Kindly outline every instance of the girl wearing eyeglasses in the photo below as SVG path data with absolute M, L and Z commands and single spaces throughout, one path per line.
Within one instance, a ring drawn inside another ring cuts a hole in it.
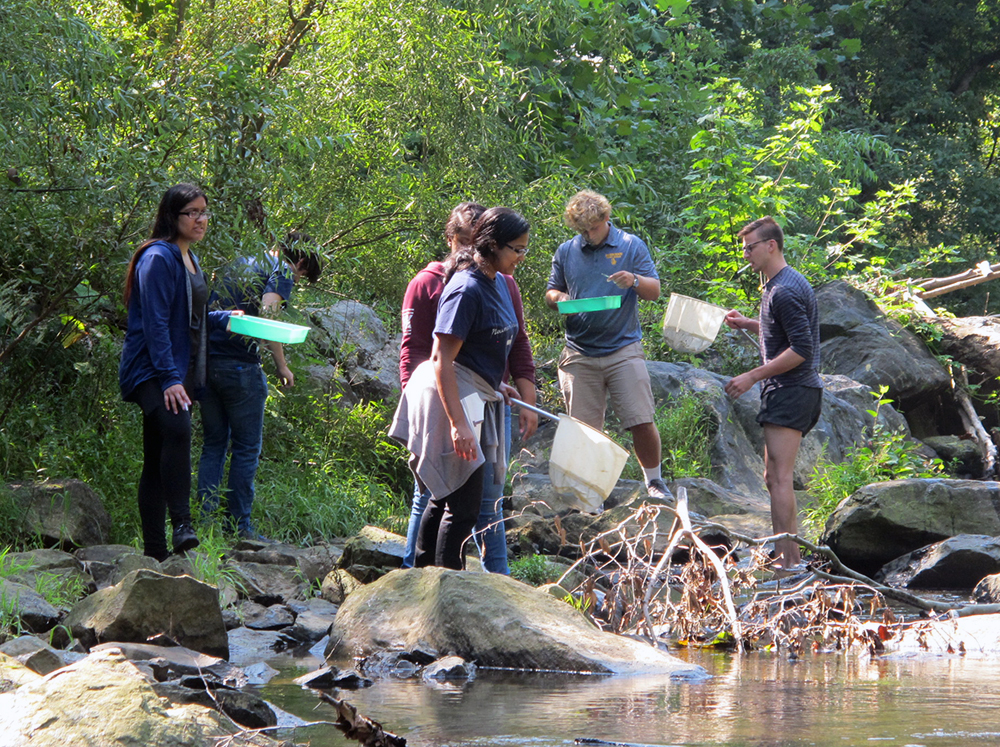
M 197 398 L 205 384 L 206 374 L 208 324 L 226 329 L 231 311 L 207 311 L 208 283 L 190 246 L 204 237 L 209 216 L 206 196 L 200 188 L 189 183 L 172 186 L 162 197 L 149 239 L 138 248 L 130 260 L 125 280 L 124 301 L 129 314 L 119 373 L 119 382 L 123 399 L 138 404 L 143 414 L 143 468 L 138 487 L 138 500 L 145 554 L 160 561 L 168 557 L 164 517 L 169 512 L 173 530 L 173 551 L 180 554 L 200 544 L 191 525 L 190 503 L 191 465 L 190 458 L 192 398 Z
M 470 245 L 451 253 L 445 264 L 447 280 L 436 311 L 431 359 L 417 366 L 408 379 L 389 434 L 411 450 L 410 465 L 421 489 L 431 494 L 417 531 L 414 565 L 463 569 L 463 549 L 477 523 L 487 485 L 502 487 L 507 464 L 504 402 L 498 389 L 517 396 L 518 391 L 501 383 L 520 326 L 506 278 L 523 259 L 527 248 L 529 223 L 512 209 L 499 207 L 486 210 L 476 222 Z

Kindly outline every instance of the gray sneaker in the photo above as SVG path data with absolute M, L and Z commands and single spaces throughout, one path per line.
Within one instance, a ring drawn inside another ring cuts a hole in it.
M 650 498 L 665 501 L 675 501 L 675 497 L 662 479 L 654 479 L 647 484 L 647 493 Z

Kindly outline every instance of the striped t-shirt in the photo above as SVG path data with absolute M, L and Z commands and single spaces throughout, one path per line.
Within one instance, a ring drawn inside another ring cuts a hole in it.
M 760 343 L 763 362 L 768 363 L 790 347 L 796 353 L 805 359 L 800 365 L 786 372 L 764 380 L 761 384 L 762 395 L 771 389 L 790 386 L 800 386 L 822 388 L 822 382 L 819 376 L 820 352 L 820 339 L 818 309 L 813 290 L 803 275 L 787 265 L 766 283 L 762 293 L 760 320 Z

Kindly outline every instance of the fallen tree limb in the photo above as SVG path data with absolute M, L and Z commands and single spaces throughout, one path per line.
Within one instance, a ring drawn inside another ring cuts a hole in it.
M 385 731 L 380 724 L 358 713 L 357 709 L 347 701 L 335 698 L 323 692 L 319 692 L 318 697 L 323 701 L 333 706 L 338 716 L 335 726 L 339 729 L 348 737 L 356 740 L 365 747 L 405 747 L 407 739 Z

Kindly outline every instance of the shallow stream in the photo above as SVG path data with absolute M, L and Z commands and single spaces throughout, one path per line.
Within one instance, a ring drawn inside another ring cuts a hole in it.
M 389 731 L 405 737 L 410 747 L 508 746 L 513 747 L 567 747 L 580 739 L 640 745 L 818 746 L 865 745 L 911 747 L 941 747 L 1000 744 L 1000 664 L 954 657 L 870 660 L 867 655 L 815 654 L 795 661 L 765 652 L 738 656 L 694 650 L 679 655 L 704 667 L 712 676 L 700 682 L 672 681 L 664 677 L 614 678 L 533 674 L 480 670 L 476 679 L 465 685 L 430 685 L 411 680 L 386 680 L 364 690 L 335 692 Z M 306 720 L 333 719 L 332 709 L 290 680 L 317 667 L 320 661 L 279 657 L 268 662 L 282 673 L 258 691 L 273 704 Z M 354 747 L 358 745 L 327 725 L 283 732 L 281 736 L 316 747 Z

